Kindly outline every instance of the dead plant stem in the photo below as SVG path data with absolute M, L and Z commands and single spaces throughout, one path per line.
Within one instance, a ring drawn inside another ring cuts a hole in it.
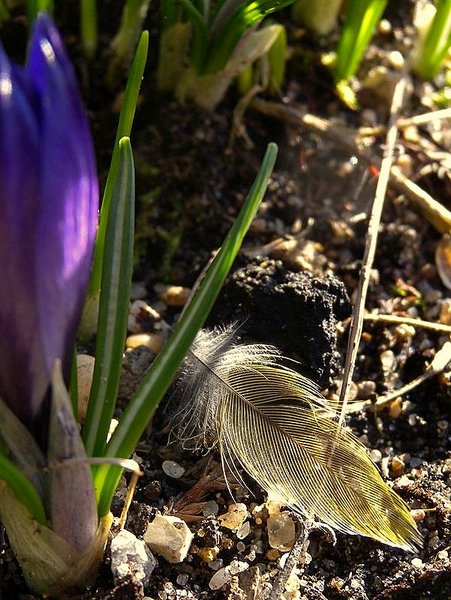
M 369 286 L 370 275 L 374 260 L 380 223 L 384 201 L 393 159 L 393 155 L 398 133 L 396 122 L 399 118 L 403 103 L 408 77 L 406 70 L 395 86 L 392 101 L 388 129 L 386 140 L 385 154 L 382 161 L 372 209 L 370 214 L 365 248 L 353 316 L 351 322 L 343 379 L 340 396 L 341 409 L 339 419 L 339 426 L 343 422 L 346 412 L 346 408 L 356 360 L 363 327 L 365 303 Z

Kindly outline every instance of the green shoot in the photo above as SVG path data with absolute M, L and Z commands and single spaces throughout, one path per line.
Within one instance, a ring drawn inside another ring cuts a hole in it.
M 104 259 L 106 230 L 108 221 L 108 215 L 111 207 L 114 185 L 117 176 L 119 145 L 119 140 L 125 137 L 130 137 L 140 88 L 147 57 L 148 47 L 148 32 L 143 32 L 141 36 L 131 68 L 124 95 L 110 168 L 103 195 L 99 227 L 94 255 L 92 273 L 81 324 L 79 330 L 80 339 L 89 339 L 95 331 L 97 320 L 99 295 Z
M 356 72 L 375 28 L 382 16 L 388 0 L 349 0 L 337 50 L 337 56 L 334 71 L 334 78 L 336 83 L 347 79 L 354 75 Z
M 450 51 L 451 41 L 451 0 L 439 0 L 431 20 L 426 26 L 423 31 L 419 31 L 419 37 L 413 67 L 413 71 L 420 77 L 425 80 L 429 80 L 435 77 L 440 70 L 441 64 Z M 429 4 L 427 8 L 433 8 Z
M 98 40 L 97 39 L 97 13 L 96 0 L 80 0 L 80 21 L 81 39 L 84 52 L 88 59 L 92 59 L 96 53 Z
M 114 184 L 111 207 L 108 219 L 108 228 L 106 232 L 104 262 L 102 277 L 96 347 L 96 359 L 89 403 L 83 433 L 84 442 L 87 454 L 93 456 L 102 455 L 115 405 L 121 370 L 122 356 L 127 330 L 127 321 L 133 264 L 134 215 L 135 197 L 134 167 L 129 138 L 124 138 L 119 141 L 118 166 Z

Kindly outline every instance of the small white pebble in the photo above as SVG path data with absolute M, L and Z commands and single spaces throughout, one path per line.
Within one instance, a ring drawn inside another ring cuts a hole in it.
M 387 34 L 391 33 L 392 29 L 392 26 L 389 20 L 385 19 L 381 19 L 379 23 L 378 28 L 379 33 L 386 35 Z
M 419 569 L 420 568 L 423 566 L 423 563 L 421 559 L 417 557 L 415 559 L 414 557 L 411 561 L 412 566 Z
M 162 463 L 162 468 L 166 475 L 175 479 L 182 477 L 185 472 L 185 468 L 175 462 L 170 460 L 167 460 Z
M 236 537 L 241 540 L 246 538 L 249 535 L 250 531 L 250 523 L 251 522 L 247 521 L 236 531 Z
M 405 60 L 401 52 L 397 51 L 391 51 L 388 56 L 388 60 L 389 64 L 393 69 L 400 70 L 402 69 L 405 63 Z
M 214 590 L 218 590 L 231 580 L 232 576 L 228 568 L 227 567 L 218 570 L 212 577 L 209 582 L 210 589 Z
M 382 453 L 377 449 L 373 449 L 372 451 L 371 449 L 370 456 L 371 460 L 375 463 L 377 463 L 381 462 L 382 458 Z
M 443 560 L 447 561 L 448 559 L 448 552 L 445 548 L 444 550 L 442 550 L 437 553 L 437 557 L 439 560 Z

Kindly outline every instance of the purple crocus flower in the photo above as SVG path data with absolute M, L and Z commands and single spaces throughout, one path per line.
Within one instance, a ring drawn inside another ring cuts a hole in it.
M 56 359 L 61 359 L 67 377 L 75 335 L 89 278 L 98 215 L 98 187 L 92 141 L 73 70 L 52 20 L 47 15 L 40 15 L 34 24 L 26 66 L 22 67 L 11 63 L 0 44 L 0 395 L 14 412 L 31 430 L 35 430 L 46 409 L 50 378 Z

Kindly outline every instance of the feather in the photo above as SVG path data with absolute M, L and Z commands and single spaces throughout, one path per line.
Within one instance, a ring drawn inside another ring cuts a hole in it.
M 218 446 L 223 465 L 241 465 L 263 488 L 299 514 L 316 517 L 341 532 L 366 536 L 389 545 L 412 551 L 421 544 L 421 537 L 406 504 L 384 481 L 369 457 L 366 449 L 352 433 L 337 424 L 337 409 L 324 398 L 314 383 L 283 364 L 281 355 L 275 347 L 259 344 L 245 345 L 236 343 L 236 325 L 219 330 L 200 331 L 176 383 L 176 395 L 180 402 L 178 411 L 171 416 L 170 425 L 173 432 L 187 446 L 197 449 Z

